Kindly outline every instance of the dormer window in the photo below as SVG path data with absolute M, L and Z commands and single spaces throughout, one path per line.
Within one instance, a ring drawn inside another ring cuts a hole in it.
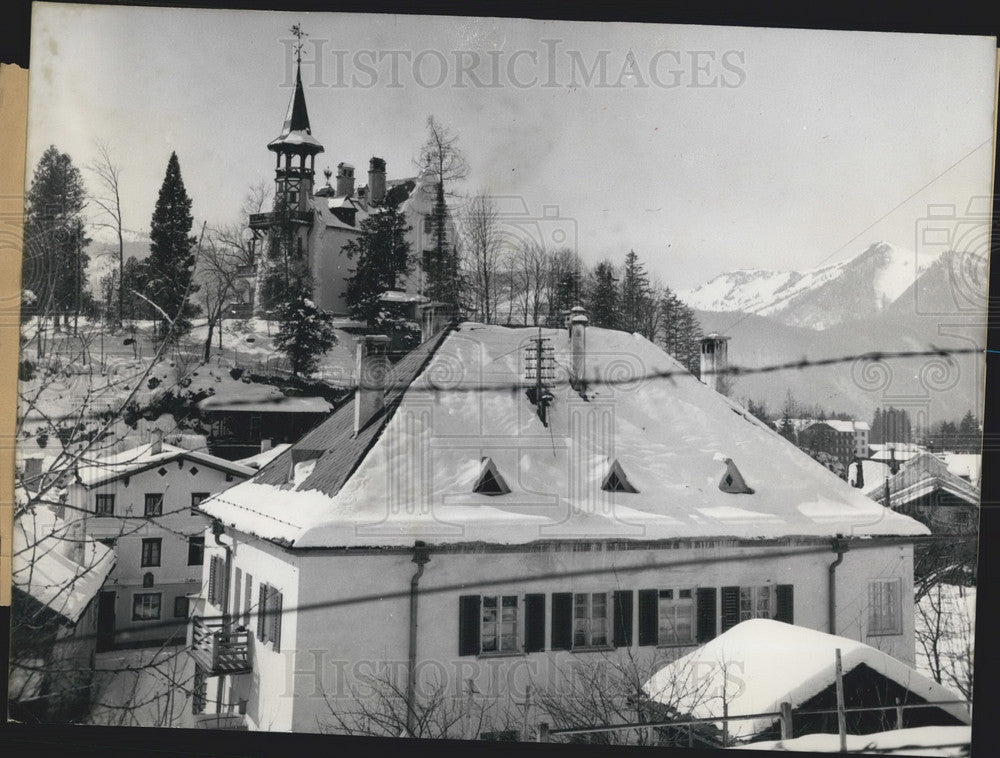
M 639 491 L 630 483 L 617 458 L 613 463 L 609 472 L 602 483 L 602 490 L 610 492 L 618 492 L 635 494 Z
M 473 489 L 474 493 L 495 496 L 508 494 L 511 490 L 499 473 L 492 459 L 484 457 L 482 470 Z
M 754 490 L 747 485 L 742 475 L 731 458 L 725 458 L 726 469 L 719 484 L 720 491 L 732 494 L 753 494 Z

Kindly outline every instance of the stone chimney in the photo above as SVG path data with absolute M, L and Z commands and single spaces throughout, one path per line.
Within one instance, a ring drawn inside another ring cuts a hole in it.
M 269 451 L 273 446 L 273 440 L 269 438 L 261 439 L 260 452 L 263 453 Z
M 368 177 L 368 182 L 369 202 L 374 205 L 379 205 L 384 201 L 386 193 L 386 163 L 384 159 L 376 157 L 372 157 L 370 161 Z
M 578 391 L 583 388 L 586 368 L 586 329 L 588 322 L 585 309 L 580 305 L 576 305 L 571 309 L 569 319 L 569 339 L 571 354 L 571 386 Z
M 151 432 L 151 438 L 150 455 L 156 455 L 163 452 L 163 431 L 160 429 L 153 429 Z
M 727 346 L 729 338 L 712 332 L 701 340 L 700 369 L 700 380 L 717 392 L 721 392 L 725 381 L 725 375 L 721 373 L 728 369 L 728 350 Z
M 338 163 L 337 180 L 337 189 L 336 187 L 337 196 L 353 196 L 355 179 L 353 166 L 344 162 Z
M 383 335 L 366 335 L 357 339 L 356 366 L 357 388 L 355 392 L 354 413 L 354 434 L 358 434 L 378 412 L 384 408 L 384 399 L 386 379 L 390 368 L 386 351 L 389 338 Z

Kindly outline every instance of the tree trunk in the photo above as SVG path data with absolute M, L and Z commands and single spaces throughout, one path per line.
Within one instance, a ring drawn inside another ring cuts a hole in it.
M 208 364 L 210 357 L 211 345 L 215 326 L 214 321 L 210 320 L 208 324 L 208 331 L 206 340 L 204 346 L 203 362 Z M 221 337 L 221 330 L 220 332 L 220 339 Z

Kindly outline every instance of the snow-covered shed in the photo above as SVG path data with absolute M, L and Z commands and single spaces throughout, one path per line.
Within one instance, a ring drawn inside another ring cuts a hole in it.
M 932 453 L 918 453 L 903 464 L 897 473 L 889 476 L 888 481 L 865 482 L 868 495 L 885 504 L 885 491 L 888 486 L 889 501 L 893 510 L 910 515 L 926 524 L 935 532 L 974 531 L 978 523 L 979 489 L 968 481 L 950 470 L 949 464 Z
M 836 649 L 840 649 L 846 709 L 891 705 L 887 711 L 848 712 L 846 716 L 848 734 L 867 734 L 895 727 L 895 704 L 942 703 L 924 708 L 906 708 L 903 712 L 903 727 L 968 725 L 971 721 L 968 707 L 957 693 L 874 647 L 860 641 L 771 620 L 755 619 L 743 622 L 690 653 L 664 666 L 643 686 L 646 693 L 666 714 L 699 719 L 722 717 L 725 710 L 729 717 L 750 716 L 754 718 L 728 721 L 728 734 L 731 739 L 746 741 L 772 739 L 780 736 L 779 720 L 776 714 L 784 701 L 792 705 L 793 737 L 820 732 L 837 732 Z M 834 709 L 833 714 L 811 715 L 807 711 Z

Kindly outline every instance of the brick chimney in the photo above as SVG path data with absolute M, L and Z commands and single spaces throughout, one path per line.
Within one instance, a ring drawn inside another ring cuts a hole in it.
M 354 172 L 354 166 L 344 162 L 340 162 L 337 168 L 337 189 L 336 187 L 337 196 L 353 196 L 355 179 Z
M 386 352 L 389 338 L 383 335 L 366 335 L 357 339 L 356 366 L 357 388 L 355 392 L 354 413 L 354 432 L 356 436 L 384 406 L 385 384 L 390 368 Z
M 728 367 L 728 350 L 727 345 L 730 338 L 713 332 L 701 340 L 700 369 L 700 380 L 717 392 L 721 392 L 725 377 L 721 372 L 725 372 Z
M 386 193 L 386 163 L 384 159 L 376 157 L 371 157 L 370 162 L 368 176 L 368 184 L 369 202 L 374 205 L 379 205 L 384 201 Z
M 586 329 L 588 322 L 585 309 L 580 305 L 576 305 L 571 309 L 569 317 L 569 338 L 571 354 L 571 384 L 574 389 L 579 391 L 584 385 L 586 366 Z

